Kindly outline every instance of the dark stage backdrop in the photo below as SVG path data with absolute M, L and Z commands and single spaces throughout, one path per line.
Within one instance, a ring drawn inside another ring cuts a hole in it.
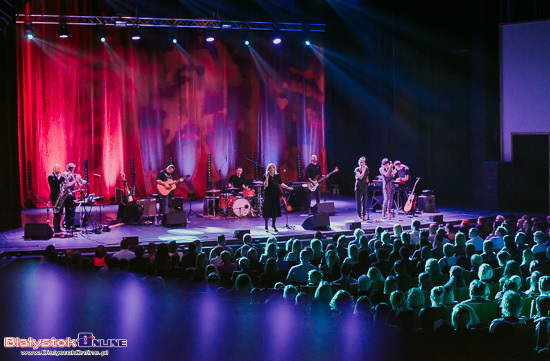
M 101 174 L 99 180 L 104 195 L 113 197 L 121 169 L 130 177 L 129 159 L 134 158 L 138 194 L 144 196 L 156 193 L 156 175 L 173 156 L 177 176 L 190 174 L 192 178 L 179 188 L 183 194 L 196 191 L 201 197 L 207 189 L 207 155 L 212 154 L 214 187 L 218 189 L 219 167 L 223 178 L 231 174 L 236 165 L 243 165 L 247 176 L 253 177 L 253 165 L 243 160 L 243 153 L 252 159 L 254 151 L 260 153 L 260 164 L 274 162 L 281 173 L 286 168 L 288 180 L 297 180 L 296 153 L 301 150 L 303 167 L 308 164 L 311 153 L 318 154 L 324 171 L 326 170 L 324 100 L 324 65 L 322 59 L 313 55 L 301 45 L 299 35 L 285 34 L 285 43 L 275 51 L 267 34 L 252 34 L 252 49 L 241 46 L 242 34 L 237 31 L 223 32 L 212 46 L 204 46 L 204 33 L 181 29 L 177 33 L 180 42 L 175 46 L 168 41 L 168 29 L 142 29 L 142 39 L 136 42 L 130 40 L 130 29 L 107 28 L 107 42 L 103 45 L 96 37 L 94 26 L 69 26 L 69 39 L 58 38 L 58 26 L 34 25 L 35 40 L 29 41 L 22 37 L 23 25 L 17 27 L 20 159 L 20 175 L 22 180 L 28 180 L 27 161 L 31 163 L 32 187 L 40 198 L 47 199 L 49 190 L 46 178 L 55 162 L 64 166 L 71 161 L 77 164 L 77 173 L 83 174 L 83 160 L 88 160 L 91 191 L 99 194 L 98 182 L 92 174 Z M 22 201 L 28 193 L 28 183 L 21 181 Z

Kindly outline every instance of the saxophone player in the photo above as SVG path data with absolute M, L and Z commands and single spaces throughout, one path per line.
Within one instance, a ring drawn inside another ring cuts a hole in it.
M 56 202 L 60 195 L 61 187 L 64 184 L 65 178 L 61 171 L 61 165 L 56 163 L 53 167 L 53 171 L 48 176 L 48 181 L 50 189 L 50 196 L 52 207 Z M 58 212 L 54 212 L 53 223 L 54 233 L 61 233 L 61 219 L 63 212 L 62 206 Z
M 74 222 L 76 206 L 75 201 L 75 186 L 77 185 L 82 186 L 86 184 L 86 182 L 79 174 L 75 173 L 76 164 L 72 163 L 68 163 L 66 167 L 65 178 L 65 183 L 64 185 L 69 191 L 66 198 L 64 202 L 65 212 L 65 228 L 70 229 L 74 226 Z

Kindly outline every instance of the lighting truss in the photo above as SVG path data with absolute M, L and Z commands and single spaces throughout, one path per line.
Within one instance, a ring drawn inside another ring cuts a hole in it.
M 34 24 L 59 25 L 62 19 L 67 25 L 101 25 L 117 27 L 133 26 L 148 27 L 189 28 L 205 29 L 210 28 L 221 28 L 235 30 L 261 30 L 272 31 L 276 30 L 285 31 L 302 31 L 307 30 L 311 32 L 326 32 L 326 24 L 293 23 L 271 22 L 245 21 L 237 21 L 198 19 L 153 18 L 149 18 L 117 16 L 92 16 L 58 15 L 22 14 L 16 14 L 16 23 L 26 23 L 30 22 Z

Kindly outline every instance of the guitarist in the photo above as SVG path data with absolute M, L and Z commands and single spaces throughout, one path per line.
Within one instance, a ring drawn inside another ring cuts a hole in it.
M 164 169 L 159 172 L 157 176 L 157 186 L 163 186 L 169 188 L 174 182 L 173 175 L 175 168 L 173 164 L 170 164 Z M 161 216 L 169 212 L 169 208 L 174 192 L 175 188 L 166 195 L 167 196 L 162 196 L 159 194 L 161 200 L 160 205 L 159 213 Z M 182 177 L 179 182 L 184 181 Z
M 399 200 L 399 204 L 403 206 L 407 201 L 407 195 L 410 190 L 409 184 L 410 172 L 409 167 L 403 164 L 399 160 L 395 160 L 394 165 L 397 172 L 397 178 L 394 180 L 399 183 L 399 195 L 398 193 Z
M 311 162 L 306 168 L 305 177 L 306 175 L 307 180 L 313 184 L 315 184 L 322 175 L 321 168 L 319 164 L 318 165 L 318 160 L 317 155 L 313 154 L 311 157 Z M 311 204 L 312 193 L 315 193 L 316 201 L 317 205 L 320 201 L 320 187 L 318 187 L 312 192 L 308 192 L 308 200 L 309 208 Z

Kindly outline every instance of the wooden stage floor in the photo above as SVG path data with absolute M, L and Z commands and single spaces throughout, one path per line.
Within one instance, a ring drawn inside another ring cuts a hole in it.
M 219 234 L 225 234 L 228 245 L 240 243 L 234 235 L 234 230 L 249 230 L 255 241 L 264 242 L 270 235 L 276 235 L 279 240 L 284 241 L 290 238 L 310 239 L 314 234 L 315 230 L 305 230 L 301 225 L 308 216 L 308 212 L 292 212 L 288 214 L 288 224 L 285 215 L 277 219 L 278 233 L 266 233 L 264 229 L 264 220 L 260 217 L 229 218 L 217 217 L 203 217 L 203 200 L 198 200 L 192 203 L 192 210 L 197 214 L 191 214 L 188 225 L 170 228 L 142 220 L 142 224 L 119 224 L 110 226 L 110 231 L 95 233 L 90 231 L 101 225 L 107 225 L 117 218 L 118 205 L 107 205 L 102 208 L 101 222 L 99 222 L 99 207 L 95 206 L 91 213 L 92 225 L 88 227 L 89 232 L 76 232 L 72 237 L 43 240 L 24 239 L 24 224 L 29 223 L 47 223 L 47 209 L 26 209 L 21 214 L 23 227 L 3 232 L 0 237 L 0 258 L 17 254 L 38 254 L 44 250 L 47 245 L 53 244 L 59 250 L 71 248 L 80 250 L 84 253 L 91 252 L 100 244 L 111 250 L 117 249 L 122 237 L 138 236 L 140 244 L 176 241 L 180 245 L 199 239 L 206 246 L 214 245 Z M 356 221 L 355 200 L 350 196 L 327 196 L 326 202 L 334 202 L 336 213 L 330 217 L 330 229 L 322 231 L 324 237 L 330 237 L 335 233 L 350 235 L 352 233 L 347 223 Z M 416 215 L 424 227 L 431 223 L 430 216 L 442 214 L 444 222 L 458 223 L 463 219 L 475 220 L 480 215 L 493 217 L 498 213 L 483 210 L 441 207 L 434 213 L 424 213 Z M 362 221 L 362 229 L 371 234 L 378 225 L 388 230 L 396 223 L 402 224 L 406 229 L 410 227 L 412 216 L 401 214 L 391 220 L 381 220 L 381 214 L 379 210 L 370 213 L 370 221 Z M 185 203 L 183 209 L 188 210 L 189 204 Z

